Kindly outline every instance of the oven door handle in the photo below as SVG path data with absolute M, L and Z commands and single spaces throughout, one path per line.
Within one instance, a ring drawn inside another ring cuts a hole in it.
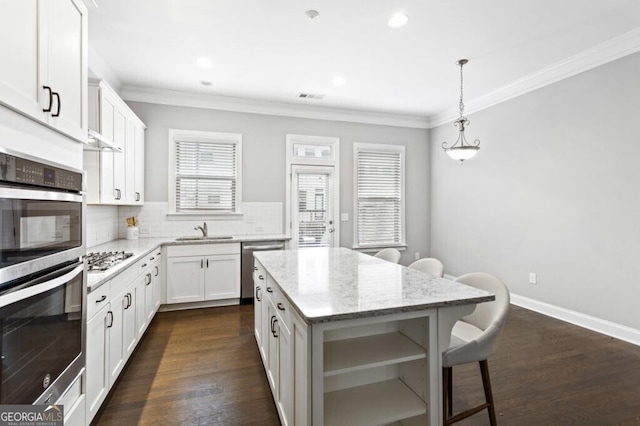
M 24 284 L 20 289 L 12 291 L 0 296 L 0 308 L 11 304 L 23 299 L 26 299 L 45 292 L 65 284 L 84 271 L 84 263 L 77 263 L 65 268 L 61 271 L 55 273 L 56 276 L 51 277 L 52 273 L 47 276 L 52 278 L 42 282 L 44 276 Z
M 36 189 L 29 189 L 6 187 L 0 187 L 0 198 L 11 199 L 40 200 L 61 201 L 82 202 L 82 195 L 78 194 L 61 192 L 53 190 L 48 191 Z

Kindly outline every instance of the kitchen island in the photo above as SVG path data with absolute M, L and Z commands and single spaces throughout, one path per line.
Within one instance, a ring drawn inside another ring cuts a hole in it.
M 283 425 L 372 425 L 377 424 L 418 425 L 436 425 L 442 422 L 442 399 L 440 390 L 442 381 L 441 354 L 449 345 L 451 329 L 457 320 L 473 311 L 475 304 L 495 299 L 492 294 L 455 282 L 411 269 L 343 248 L 256 252 L 255 289 L 255 335 L 279 414 Z

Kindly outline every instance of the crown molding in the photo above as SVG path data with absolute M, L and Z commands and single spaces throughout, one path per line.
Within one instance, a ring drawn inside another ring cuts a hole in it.
M 485 95 L 465 103 L 465 115 L 483 110 L 522 95 L 621 58 L 640 51 L 640 27 L 620 36 L 581 52 L 555 64 L 528 75 Z M 432 128 L 451 122 L 459 116 L 456 108 L 451 108 L 432 116 L 430 124 Z
M 315 106 L 243 98 L 227 96 L 204 94 L 136 86 L 125 86 L 118 92 L 122 98 L 129 101 L 176 106 L 202 108 L 238 112 L 282 116 L 312 119 L 349 122 L 425 129 L 430 129 L 429 117 L 378 112 Z
M 90 73 L 96 78 L 105 80 L 117 93 L 122 86 L 122 83 L 113 70 L 102 58 L 93 47 L 90 43 L 88 46 L 88 61 Z

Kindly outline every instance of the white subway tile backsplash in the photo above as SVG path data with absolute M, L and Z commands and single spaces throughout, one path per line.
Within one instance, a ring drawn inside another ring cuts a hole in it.
M 87 208 L 86 242 L 86 246 L 90 247 L 105 243 L 118 238 L 119 232 L 119 219 L 117 206 L 103 206 L 89 205 Z
M 246 202 L 242 204 L 242 215 L 216 218 L 211 216 L 204 220 L 200 219 L 196 220 L 174 216 L 168 217 L 169 207 L 167 202 L 146 202 L 144 206 L 120 206 L 118 214 L 118 220 L 119 238 L 126 238 L 126 217 L 136 216 L 141 238 L 148 237 L 171 237 L 197 235 L 201 232 L 193 228 L 207 221 L 209 235 L 260 235 L 279 234 L 283 233 L 283 205 L 279 202 Z

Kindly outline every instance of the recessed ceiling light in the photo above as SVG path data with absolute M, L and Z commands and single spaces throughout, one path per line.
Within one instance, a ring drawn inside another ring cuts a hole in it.
M 212 84 L 212 82 L 210 81 L 202 80 L 201 83 L 203 86 L 211 86 Z
M 345 77 L 341 76 L 335 76 L 332 81 L 335 86 L 343 86 L 346 82 L 346 81 Z
M 398 12 L 391 17 L 388 22 L 388 26 L 394 28 L 398 28 L 404 26 L 408 21 L 408 16 L 401 12 Z
M 318 17 L 319 16 L 319 12 L 316 10 L 307 10 L 305 13 L 305 14 L 308 18 L 312 20 Z
M 203 56 L 201 56 L 197 58 L 196 62 L 199 67 L 204 69 L 211 68 L 213 64 L 210 58 Z

